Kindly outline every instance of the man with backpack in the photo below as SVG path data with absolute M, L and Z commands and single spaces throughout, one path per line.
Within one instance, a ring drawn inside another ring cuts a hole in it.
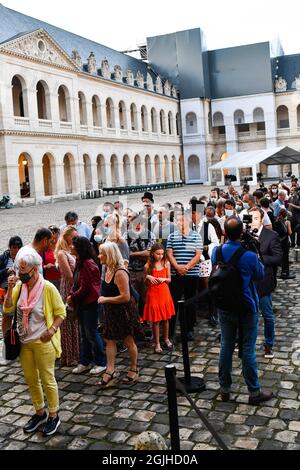
M 239 336 L 243 375 L 249 391 L 249 404 L 254 406 L 267 401 L 273 397 L 272 393 L 262 392 L 258 378 L 256 354 L 256 342 L 258 333 L 259 313 L 259 300 L 254 281 L 262 280 L 264 275 L 264 267 L 254 252 L 249 251 L 242 247 L 241 240 L 243 232 L 243 222 L 237 217 L 233 216 L 228 218 L 225 223 L 225 230 L 228 240 L 226 244 L 215 249 L 212 255 L 213 271 L 209 283 L 209 287 L 219 312 L 219 318 L 221 329 L 221 349 L 219 367 L 219 377 L 221 389 L 221 398 L 223 402 L 229 401 L 232 382 L 231 376 L 233 355 L 238 333 Z

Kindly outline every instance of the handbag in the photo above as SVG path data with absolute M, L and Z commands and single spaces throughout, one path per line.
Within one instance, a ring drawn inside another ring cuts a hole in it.
M 5 359 L 10 361 L 14 361 L 15 360 L 19 357 L 21 348 L 21 344 L 19 334 L 17 330 L 17 306 L 21 293 L 22 287 L 21 285 L 14 314 L 14 318 L 13 323 L 11 327 L 6 333 L 4 338 L 5 350 Z

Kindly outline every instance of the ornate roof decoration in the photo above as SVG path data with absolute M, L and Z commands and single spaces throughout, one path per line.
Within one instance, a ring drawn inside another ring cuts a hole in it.
M 162 81 L 159 75 L 156 80 L 156 92 L 160 94 L 163 94 L 163 88 Z
M 111 77 L 111 75 L 109 63 L 107 59 L 105 58 L 101 63 L 101 73 L 102 77 L 106 79 L 110 79 Z
M 137 84 L 139 88 L 144 88 L 144 75 L 139 71 L 138 70 L 136 78 Z
M 87 68 L 88 72 L 92 74 L 96 74 L 97 72 L 97 63 L 95 55 L 93 52 L 91 52 L 87 60 Z
M 44 29 L 40 29 L 35 31 L 22 35 L 3 43 L 0 46 L 0 51 L 9 54 L 14 55 L 28 59 L 37 61 L 58 67 L 75 71 L 79 69 L 77 63 L 69 57 L 66 53 L 50 35 Z
M 284 78 L 280 77 L 275 81 L 275 91 L 278 92 L 283 92 L 287 91 L 287 82 Z
M 147 73 L 147 89 L 150 91 L 154 91 L 154 87 L 153 80 L 150 73 Z
M 114 68 L 114 77 L 117 82 L 123 82 L 123 72 L 121 66 L 117 65 Z
M 126 80 L 128 85 L 133 86 L 134 86 L 134 77 L 133 72 L 129 69 L 128 68 L 127 73 Z

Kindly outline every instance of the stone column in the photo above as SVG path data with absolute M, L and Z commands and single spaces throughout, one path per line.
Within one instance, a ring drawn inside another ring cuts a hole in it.
M 105 165 L 106 181 L 106 186 L 108 187 L 112 187 L 112 177 L 111 166 L 110 162 L 106 162 Z
M 94 190 L 98 190 L 98 171 L 97 162 L 91 162 L 91 166 L 92 182 L 92 189 Z
M 43 169 L 42 164 L 36 165 L 38 164 L 33 164 L 33 166 L 30 166 L 29 169 L 30 176 L 33 176 L 30 178 L 31 186 L 31 197 L 35 197 L 37 199 L 41 197 L 45 196 L 44 185 Z
M 136 185 L 136 178 L 135 169 L 135 165 L 134 161 L 130 161 L 130 171 L 131 185 L 134 186 Z
M 59 131 L 60 129 L 60 123 L 59 104 L 59 96 L 57 93 L 53 93 L 51 94 L 50 95 L 51 115 L 53 130 L 55 131 Z
M 118 162 L 118 173 L 119 177 L 118 186 L 123 187 L 125 186 L 124 175 L 124 173 L 123 160 L 119 161 Z
M 27 94 L 28 106 L 30 112 L 28 116 L 30 120 L 30 126 L 31 130 L 39 131 L 38 117 L 37 98 L 37 91 L 36 89 L 27 88 L 27 89 L 22 92 Z
M 57 190 L 57 195 L 62 195 L 66 194 L 65 178 L 64 173 L 64 164 L 62 163 L 55 165 L 56 182 Z
M 7 192 L 10 196 L 13 203 L 16 200 L 21 198 L 20 188 L 19 173 L 18 163 L 14 164 L 12 164 L 8 163 L 6 167 L 7 171 Z

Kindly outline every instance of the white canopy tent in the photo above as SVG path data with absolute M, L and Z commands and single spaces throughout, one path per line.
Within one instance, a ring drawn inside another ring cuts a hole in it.
M 252 168 L 252 184 L 257 185 L 257 166 L 262 163 L 268 165 L 275 165 L 300 164 L 300 152 L 297 151 L 289 147 L 280 147 L 276 148 L 273 148 L 262 150 L 238 152 L 221 161 L 209 168 L 209 180 L 212 181 L 212 172 L 215 170 L 221 170 L 222 179 L 220 184 L 225 185 L 224 169 L 233 169 L 236 171 L 237 179 L 236 185 L 240 185 L 240 174 L 239 170 L 243 168 Z

